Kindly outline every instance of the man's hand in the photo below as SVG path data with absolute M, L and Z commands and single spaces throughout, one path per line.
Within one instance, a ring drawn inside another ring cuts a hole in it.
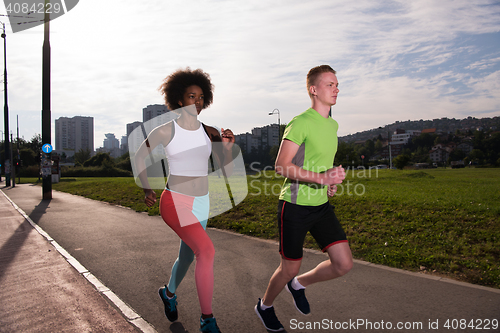
M 333 197 L 337 191 L 337 186 L 335 185 L 329 185 L 328 188 L 327 193 L 328 197 Z
M 157 201 L 156 197 L 156 193 L 154 190 L 150 189 L 144 189 L 145 195 L 145 200 L 144 198 L 145 203 L 148 207 L 152 207 L 156 202 Z
M 339 167 L 334 167 L 326 171 L 323 175 L 322 184 L 326 185 L 330 185 L 341 184 L 344 179 L 345 179 L 346 175 L 344 168 L 340 165 Z

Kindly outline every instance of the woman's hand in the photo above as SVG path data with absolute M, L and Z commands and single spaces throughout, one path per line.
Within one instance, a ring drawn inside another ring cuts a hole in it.
M 145 194 L 145 198 L 144 200 L 145 204 L 149 207 L 152 207 L 156 202 L 156 193 L 154 190 L 150 189 L 144 189 Z
M 229 129 L 225 129 L 221 128 L 221 137 L 224 149 L 228 150 L 232 150 L 231 149 L 235 141 L 234 135 L 232 131 Z

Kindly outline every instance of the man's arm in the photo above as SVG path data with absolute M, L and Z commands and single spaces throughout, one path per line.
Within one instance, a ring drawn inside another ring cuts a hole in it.
M 323 185 L 341 184 L 345 177 L 345 170 L 341 167 L 334 167 L 322 173 L 318 173 L 306 170 L 292 163 L 292 160 L 296 154 L 300 146 L 289 140 L 286 139 L 282 141 L 275 164 L 275 169 L 277 173 L 287 178 L 300 181 L 320 184 Z

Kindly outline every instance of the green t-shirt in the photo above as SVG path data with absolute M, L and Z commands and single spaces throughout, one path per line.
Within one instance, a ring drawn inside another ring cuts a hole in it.
M 337 132 L 338 128 L 338 123 L 330 117 L 327 119 L 322 116 L 315 110 L 311 108 L 292 119 L 287 126 L 284 132 L 283 139 L 289 140 L 300 146 L 292 162 L 303 169 L 319 173 L 324 172 L 332 167 L 338 144 Z M 328 201 L 327 190 L 327 186 L 314 183 L 301 182 L 287 178 L 286 177 L 279 198 L 279 199 L 299 205 L 316 206 L 326 203 Z

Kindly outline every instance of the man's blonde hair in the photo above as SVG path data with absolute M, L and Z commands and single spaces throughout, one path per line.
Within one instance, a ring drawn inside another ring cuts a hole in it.
M 310 90 L 310 86 L 316 85 L 317 81 L 318 78 L 321 74 L 330 72 L 331 73 L 336 74 L 336 71 L 333 69 L 328 65 L 321 65 L 311 69 L 307 75 L 307 89 L 310 96 L 312 97 Z

